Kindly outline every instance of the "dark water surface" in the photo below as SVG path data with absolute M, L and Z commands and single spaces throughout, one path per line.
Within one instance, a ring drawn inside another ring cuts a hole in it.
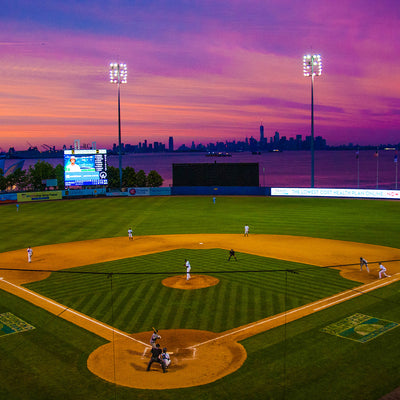
M 203 153 L 168 153 L 128 154 L 123 156 L 122 167 L 131 166 L 137 171 L 142 169 L 147 173 L 151 170 L 156 170 L 164 179 L 163 186 L 172 186 L 172 163 L 191 163 L 258 162 L 260 174 L 259 182 L 261 186 L 274 187 L 311 187 L 311 156 L 309 151 L 288 151 L 284 152 L 263 153 L 259 155 L 254 155 L 248 152 L 238 153 L 232 153 L 232 157 L 208 157 Z M 358 160 L 354 151 L 315 151 L 314 186 L 320 188 L 329 188 L 392 189 L 396 189 L 396 166 L 399 164 L 394 162 L 394 151 L 379 151 L 379 157 L 375 157 L 375 151 L 360 151 Z M 107 156 L 108 164 L 118 168 L 118 156 Z M 64 159 L 45 159 L 54 166 L 62 163 Z M 37 159 L 25 161 L 24 170 L 36 163 Z M 6 160 L 6 168 L 17 160 Z M 400 188 L 397 177 L 397 188 Z

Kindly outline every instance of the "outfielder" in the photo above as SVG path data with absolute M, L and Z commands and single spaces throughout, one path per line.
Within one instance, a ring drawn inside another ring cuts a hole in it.
M 128 234 L 129 240 L 133 240 L 133 233 L 132 228 L 129 228 L 128 230 Z
M 161 337 L 162 336 L 158 335 L 158 330 L 153 327 L 153 333 L 150 340 L 150 346 L 151 344 L 152 348 L 155 348 L 156 346 L 156 341 L 159 339 L 161 339 Z
M 366 260 L 362 257 L 360 257 L 360 270 L 361 272 L 363 267 L 365 264 L 366 269 L 368 272 L 368 273 L 370 272 L 369 269 L 367 260 Z
M 248 236 L 249 232 L 249 226 L 246 224 L 244 228 L 244 235 L 245 237 Z
M 190 262 L 186 259 L 185 258 L 186 274 L 186 278 L 187 282 L 191 277 L 190 275 L 191 267 Z
M 33 254 L 33 251 L 31 247 L 28 247 L 27 252 L 28 258 L 28 262 L 31 263 L 31 259 Z

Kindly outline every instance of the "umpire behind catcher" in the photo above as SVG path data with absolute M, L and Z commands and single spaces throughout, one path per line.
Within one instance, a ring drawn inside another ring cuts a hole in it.
M 151 358 L 148 364 L 146 372 L 147 371 L 149 371 L 151 366 L 153 362 L 156 362 L 160 364 L 163 368 L 164 371 L 164 368 L 163 363 L 160 357 L 162 353 L 162 351 L 160 347 L 160 344 L 157 343 L 156 346 L 151 349 Z

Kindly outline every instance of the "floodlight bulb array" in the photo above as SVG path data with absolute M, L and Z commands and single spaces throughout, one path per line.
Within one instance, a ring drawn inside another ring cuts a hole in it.
M 321 56 L 319 55 L 312 55 L 308 54 L 303 56 L 303 70 L 304 76 L 320 76 L 322 72 L 322 67 Z
M 113 83 L 127 83 L 127 65 L 123 63 L 110 63 L 110 82 Z

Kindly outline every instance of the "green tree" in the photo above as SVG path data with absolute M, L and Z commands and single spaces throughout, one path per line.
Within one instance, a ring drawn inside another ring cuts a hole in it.
M 65 187 L 64 172 L 64 166 L 60 164 L 58 164 L 55 168 L 55 177 L 57 180 L 57 184 L 59 188 L 63 188 Z
M 120 187 L 119 176 L 119 169 L 115 167 L 111 166 L 108 166 L 107 168 L 108 182 L 108 187 L 111 188 L 118 188 Z
M 17 168 L 14 172 L 6 176 L 6 186 L 12 190 L 20 191 L 25 190 L 30 186 L 29 178 L 27 172 L 24 170 L 19 169 L 21 168 Z
M 143 170 L 139 170 L 136 175 L 136 186 L 139 187 L 146 187 L 146 184 L 147 180 L 145 172 Z
M 3 175 L 3 171 L 0 167 L 0 191 L 4 191 L 7 187 L 7 180 Z
M 163 182 L 163 178 L 154 170 L 151 170 L 147 176 L 147 186 L 150 187 L 159 187 L 161 186 Z
M 50 163 L 43 161 L 38 161 L 34 166 L 30 166 L 28 172 L 28 179 L 31 186 L 33 190 L 42 190 L 47 186 L 41 182 L 46 179 L 56 179 L 55 170 Z
M 136 174 L 134 168 L 127 166 L 126 168 L 122 170 L 122 186 L 125 187 L 135 187 L 137 183 L 136 180 Z

